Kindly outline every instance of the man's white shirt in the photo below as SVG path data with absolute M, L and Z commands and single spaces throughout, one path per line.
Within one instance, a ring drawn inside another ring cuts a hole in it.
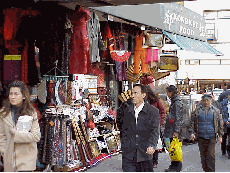
M 136 121 L 136 125 L 137 123 L 137 119 L 140 112 L 143 108 L 145 103 L 144 104 L 144 100 L 143 102 L 140 106 L 136 108 L 136 106 L 134 106 L 135 115 Z

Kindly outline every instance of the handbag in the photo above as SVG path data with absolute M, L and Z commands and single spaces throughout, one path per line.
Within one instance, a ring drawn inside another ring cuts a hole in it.
M 168 150 L 169 152 L 169 154 L 171 161 L 177 161 L 182 162 L 183 160 L 182 146 L 182 142 L 179 141 L 178 137 L 174 137 L 170 145 Z

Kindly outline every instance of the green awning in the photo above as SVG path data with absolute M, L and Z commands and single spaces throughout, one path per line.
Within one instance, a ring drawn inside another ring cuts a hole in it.
M 165 35 L 171 40 L 179 47 L 184 50 L 189 51 L 199 52 L 204 53 L 209 53 L 219 55 L 223 55 L 222 53 L 218 51 L 214 48 L 208 43 L 203 41 L 200 41 L 195 39 L 182 36 L 175 34 L 170 33 L 166 31 L 162 31 L 164 35 Z

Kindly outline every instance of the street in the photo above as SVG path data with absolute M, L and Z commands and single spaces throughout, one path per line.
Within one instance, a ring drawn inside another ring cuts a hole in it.
M 196 144 L 192 144 L 194 145 L 183 145 L 182 149 L 183 151 L 183 165 L 182 172 L 203 172 L 200 160 L 198 145 Z M 95 167 L 92 168 L 87 170 L 86 172 L 122 172 L 122 168 L 121 163 L 122 155 L 120 154 L 115 156 L 114 156 L 102 162 Z M 228 155 L 222 156 L 220 146 L 217 142 L 216 147 L 216 152 L 215 150 L 216 156 L 216 172 L 228 172 L 230 169 L 230 160 L 228 160 Z M 164 169 L 168 168 L 170 164 L 170 159 L 168 153 L 159 153 L 159 162 L 157 168 L 153 168 L 155 172 L 164 172 Z

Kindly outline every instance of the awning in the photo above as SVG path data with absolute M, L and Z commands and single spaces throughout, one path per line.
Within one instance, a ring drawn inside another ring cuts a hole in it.
M 164 35 L 165 35 L 170 39 L 179 47 L 184 50 L 189 51 L 199 52 L 204 53 L 209 53 L 219 55 L 223 55 L 222 53 L 218 51 L 209 44 L 210 43 L 205 42 L 182 36 L 175 34 L 170 33 L 166 31 L 162 31 Z

